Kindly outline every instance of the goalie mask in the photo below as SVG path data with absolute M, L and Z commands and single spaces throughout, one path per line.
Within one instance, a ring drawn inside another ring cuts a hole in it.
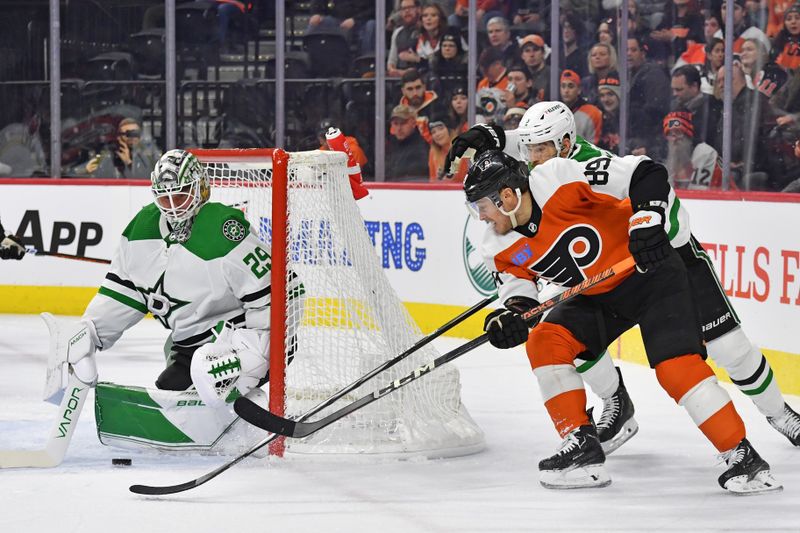
M 464 189 L 467 199 L 467 208 L 471 215 L 478 220 L 482 220 L 484 215 L 493 210 L 497 210 L 511 219 L 512 227 L 518 226 L 515 214 L 521 205 L 522 193 L 529 189 L 526 165 L 499 150 L 487 150 L 478 155 L 471 166 L 464 182 Z M 517 194 L 517 205 L 512 211 L 504 211 L 499 192 L 505 188 L 511 188 Z
M 208 200 L 210 196 L 210 189 L 208 177 L 205 170 L 196 156 L 184 150 L 174 149 L 163 154 L 156 164 L 151 176 L 151 186 L 154 196 L 156 205 L 172 225 L 177 225 L 191 219 Z

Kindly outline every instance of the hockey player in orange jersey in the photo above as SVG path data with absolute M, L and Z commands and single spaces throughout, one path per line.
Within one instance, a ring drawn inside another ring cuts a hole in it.
M 664 210 L 669 189 L 665 168 L 644 157 L 639 158 L 629 180 L 609 187 L 605 180 L 608 161 L 593 162 L 591 167 L 575 160 L 556 158 L 535 167 L 528 176 L 526 167 L 501 151 L 491 150 L 478 155 L 463 184 L 471 213 L 489 224 L 481 246 L 486 265 L 497 274 L 500 300 L 505 306 L 488 315 L 484 327 L 493 346 L 506 349 L 524 343 L 547 410 L 560 436 L 564 439 L 556 454 L 539 462 L 541 484 L 551 489 L 607 486 L 611 480 L 604 466 L 605 457 L 594 427 L 586 411 L 586 396 L 582 380 L 573 363 L 575 356 L 587 350 L 600 354 L 608 342 L 639 323 L 649 362 L 664 390 L 682 407 L 721 454 L 742 454 L 743 460 L 731 463 L 718 480 L 722 487 L 737 493 L 765 492 L 782 488 L 746 438 L 745 428 L 727 393 L 718 383 L 705 359 L 699 324 L 685 268 L 664 231 Z M 638 270 L 622 273 L 559 306 L 530 331 L 520 315 L 538 305 L 537 278 L 570 287 L 632 255 Z

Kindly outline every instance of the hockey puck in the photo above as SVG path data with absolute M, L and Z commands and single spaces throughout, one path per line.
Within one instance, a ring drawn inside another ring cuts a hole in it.
M 129 466 L 132 464 L 132 460 L 128 458 L 113 458 L 112 461 L 112 465 L 115 466 Z

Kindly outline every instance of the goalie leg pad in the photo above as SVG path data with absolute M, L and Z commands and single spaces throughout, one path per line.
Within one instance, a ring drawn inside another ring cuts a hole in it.
M 128 449 L 153 449 L 168 453 L 189 451 L 213 454 L 237 454 L 264 437 L 262 432 L 240 420 L 233 411 L 231 404 L 225 404 L 220 408 L 213 408 L 205 404 L 195 390 L 179 391 L 170 391 L 100 382 L 96 387 L 95 408 L 98 436 L 101 444 Z M 266 407 L 266 394 L 260 389 L 255 389 L 247 396 Z

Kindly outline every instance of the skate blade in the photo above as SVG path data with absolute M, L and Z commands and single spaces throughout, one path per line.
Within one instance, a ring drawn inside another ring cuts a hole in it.
M 746 476 L 739 476 L 732 478 L 725 483 L 725 489 L 738 496 L 749 496 L 760 495 L 773 492 L 778 492 L 783 490 L 783 486 L 773 477 L 769 470 L 765 470 L 756 474 L 753 479 L 748 480 Z
M 639 428 L 638 424 L 633 417 L 623 424 L 622 428 L 612 439 L 601 444 L 603 450 L 606 455 L 610 454 L 620 447 L 637 433 Z
M 544 487 L 550 489 L 569 489 L 592 488 L 599 488 L 607 486 L 611 484 L 611 479 L 606 470 L 604 464 L 598 464 L 574 468 L 570 470 L 544 470 L 540 472 L 540 484 Z

